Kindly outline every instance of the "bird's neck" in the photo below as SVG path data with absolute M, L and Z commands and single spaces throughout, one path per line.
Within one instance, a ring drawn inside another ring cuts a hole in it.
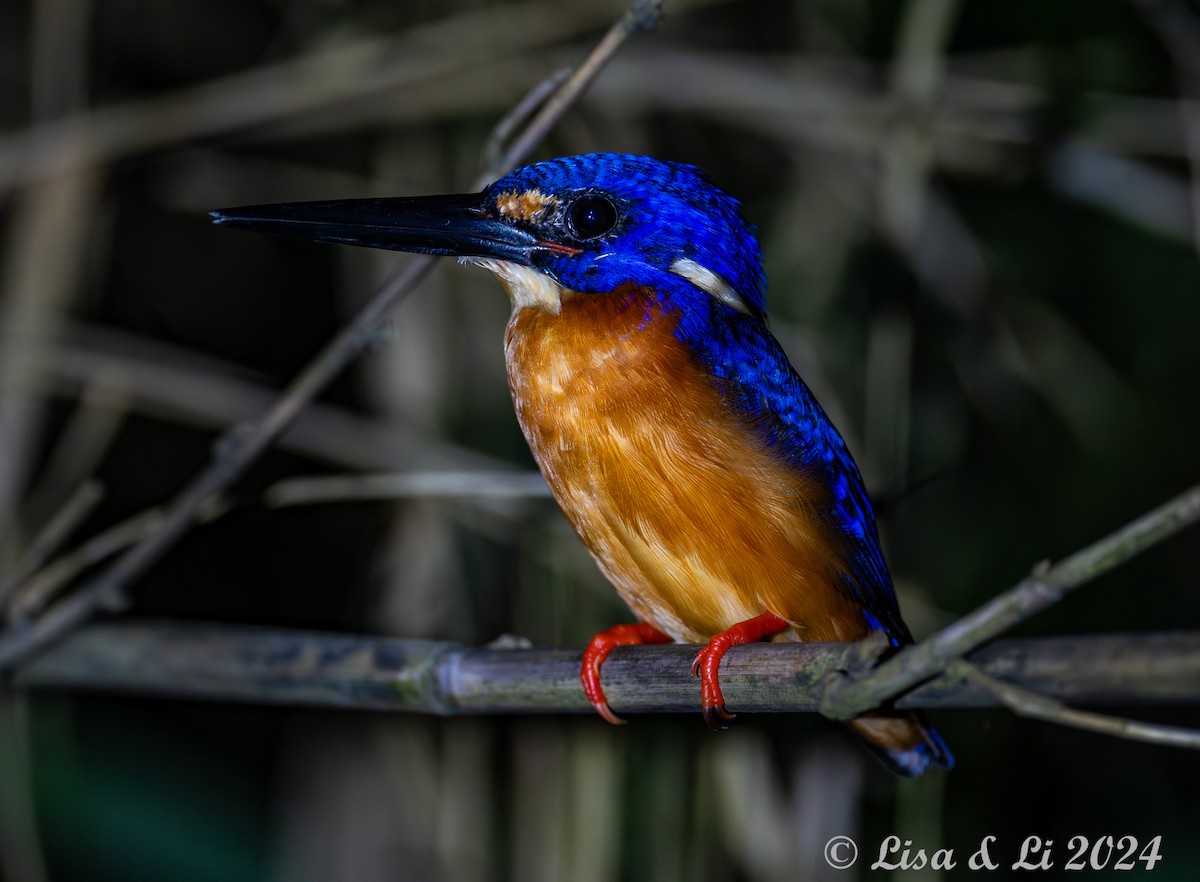
M 507 290 L 515 314 L 524 309 L 534 309 L 556 315 L 560 313 L 564 290 L 560 284 L 549 275 L 534 268 L 495 258 L 460 258 L 461 263 L 479 266 L 492 272 Z
M 579 439 L 605 432 L 624 432 L 624 420 L 657 419 L 662 411 L 673 412 L 666 400 L 682 388 L 681 383 L 705 382 L 682 343 L 674 336 L 679 314 L 664 310 L 654 291 L 629 284 L 606 294 L 563 292 L 557 314 L 535 306 L 514 308 L 506 330 L 505 349 L 508 378 L 518 420 L 543 471 L 549 473 L 565 451 L 581 447 Z
M 506 333 L 506 359 L 513 395 L 531 394 L 534 387 L 544 390 L 559 390 L 583 383 L 590 389 L 611 385 L 615 394 L 639 380 L 638 367 L 660 357 L 665 346 L 679 347 L 672 334 L 679 317 L 663 308 L 661 301 L 648 289 L 629 284 L 607 294 L 583 294 L 558 287 L 553 309 L 540 300 L 530 303 L 513 294 L 513 310 Z M 528 298 L 530 289 L 524 289 L 521 298 Z

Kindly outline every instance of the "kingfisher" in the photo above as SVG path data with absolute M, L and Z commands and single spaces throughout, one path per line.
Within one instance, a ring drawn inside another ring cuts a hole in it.
M 900 613 L 863 479 L 841 436 L 766 326 L 766 284 L 758 241 L 739 204 L 693 166 L 636 155 L 598 153 L 547 160 L 520 168 L 475 194 L 291 203 L 214 211 L 215 223 L 310 240 L 446 256 L 491 271 L 506 289 L 513 307 L 504 338 L 508 382 L 520 427 L 560 509 L 637 620 L 596 634 L 582 655 L 581 682 L 591 704 L 608 722 L 622 722 L 608 707 L 601 681 L 602 664 L 616 646 L 677 641 L 702 644 L 691 671 L 700 678 L 700 705 L 707 724 L 722 729 L 729 718 L 719 682 L 720 661 L 730 646 L 756 641 L 856 641 L 881 631 L 895 649 L 913 641 Z M 916 713 L 879 709 L 849 724 L 889 769 L 909 777 L 954 761 L 942 738 Z

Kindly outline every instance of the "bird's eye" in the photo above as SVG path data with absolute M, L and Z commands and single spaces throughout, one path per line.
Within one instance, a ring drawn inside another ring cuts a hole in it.
M 607 198 L 597 195 L 588 195 L 580 198 L 571 204 L 568 213 L 568 221 L 572 232 L 578 239 L 585 240 L 595 238 L 609 232 L 617 223 L 617 209 Z

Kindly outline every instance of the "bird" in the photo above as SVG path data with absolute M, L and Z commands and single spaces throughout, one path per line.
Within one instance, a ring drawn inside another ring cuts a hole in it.
M 477 193 L 259 205 L 211 212 L 216 224 L 303 239 L 444 256 L 491 271 L 507 291 L 512 309 L 504 337 L 508 381 L 519 425 L 560 509 L 637 621 L 613 627 L 593 637 L 582 656 L 580 680 L 589 702 L 609 722 L 622 722 L 608 706 L 601 679 L 602 663 L 617 646 L 672 642 L 703 643 L 694 663 L 705 722 L 717 729 L 731 719 L 718 681 L 721 658 L 732 645 L 764 640 L 825 642 L 856 641 L 881 632 L 893 651 L 914 640 L 901 615 L 863 479 L 846 443 L 767 327 L 766 282 L 759 243 L 738 202 L 693 165 L 629 154 L 594 153 L 544 160 L 514 170 Z M 883 709 L 848 724 L 889 770 L 909 778 L 954 762 L 944 741 L 919 713 Z

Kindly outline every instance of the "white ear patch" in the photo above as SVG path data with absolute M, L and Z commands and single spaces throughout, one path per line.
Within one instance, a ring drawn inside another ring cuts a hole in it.
M 751 312 L 745 301 L 725 278 L 693 260 L 681 258 L 675 261 L 670 267 L 671 272 L 684 278 L 706 293 L 734 309 L 747 314 Z

